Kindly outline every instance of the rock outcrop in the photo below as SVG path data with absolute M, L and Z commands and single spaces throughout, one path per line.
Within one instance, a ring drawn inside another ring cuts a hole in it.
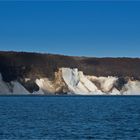
M 28 90 L 25 85 L 26 82 L 29 82 L 30 80 L 29 78 L 25 78 L 24 81 L 24 85 L 22 81 L 20 84 L 20 81 L 16 81 L 4 82 L 0 73 L 0 94 L 3 95 L 32 95 L 30 94 L 37 95 L 46 95 L 50 94 L 53 95 L 58 94 L 56 95 L 63 94 L 86 95 L 135 95 L 140 93 L 140 81 L 136 80 L 128 79 L 123 79 L 116 77 L 111 76 L 105 77 L 90 76 L 86 75 L 81 71 L 80 70 L 79 72 L 77 68 L 70 69 L 72 68 L 60 68 L 55 74 L 53 81 L 46 77 L 42 78 L 35 79 L 35 83 L 38 87 L 36 91 L 36 89 Z M 33 89 L 36 86 L 32 86 Z

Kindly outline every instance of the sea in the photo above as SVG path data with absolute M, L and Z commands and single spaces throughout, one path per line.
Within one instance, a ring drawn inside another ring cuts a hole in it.
M 0 140 L 140 140 L 140 96 L 0 96 Z

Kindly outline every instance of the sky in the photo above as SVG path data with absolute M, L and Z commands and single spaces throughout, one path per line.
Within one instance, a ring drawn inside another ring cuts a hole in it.
M 140 1 L 107 1 L 87 1 L 89 2 L 81 1 L 60 1 L 43 1 L 42 2 L 36 1 L 0 1 L 0 50 L 9 51 L 9 50 L 16 51 L 24 51 L 37 52 L 59 54 L 79 56 L 107 57 L 140 57 Z

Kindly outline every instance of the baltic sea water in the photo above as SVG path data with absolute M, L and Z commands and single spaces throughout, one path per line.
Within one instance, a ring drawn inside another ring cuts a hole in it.
M 134 140 L 140 139 L 140 96 L 0 96 L 0 140 L 23 140 L 21 139 L 30 140 L 30 139 L 37 140 L 58 140 L 83 140 L 87 139 L 100 140 Z

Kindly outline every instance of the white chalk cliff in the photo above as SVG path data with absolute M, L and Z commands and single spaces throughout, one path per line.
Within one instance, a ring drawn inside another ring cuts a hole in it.
M 20 83 L 16 81 L 12 81 L 8 83 L 4 82 L 2 79 L 1 73 L 0 75 L 0 94 L 3 95 L 10 95 L 8 94 L 12 95 L 10 94 L 22 95 L 20 94 L 25 95 L 31 94 L 20 84 Z
M 130 80 L 125 84 L 123 86 L 121 90 L 118 90 L 115 86 L 116 83 L 118 79 L 117 77 L 111 77 L 113 76 L 106 77 L 102 77 L 90 76 L 84 75 L 82 71 L 78 71 L 78 69 L 74 68 L 75 69 L 67 68 L 62 68 L 57 72 L 55 74 L 55 79 L 52 81 L 51 81 L 46 77 L 38 79 L 35 80 L 35 82 L 38 86 L 39 87 L 39 91 L 38 91 L 31 93 L 21 84 L 17 81 L 12 81 L 8 83 L 4 82 L 0 73 L 0 94 L 5 94 L 3 95 L 11 94 L 22 95 L 22 94 L 26 95 L 35 94 L 42 94 L 40 95 L 47 94 L 61 94 L 65 93 L 69 94 L 86 95 L 133 95 L 140 94 L 140 81 L 134 81 Z

